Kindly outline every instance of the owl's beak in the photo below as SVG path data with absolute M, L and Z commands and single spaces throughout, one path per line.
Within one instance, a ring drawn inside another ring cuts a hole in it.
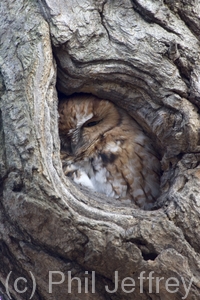
M 75 156 L 76 152 L 76 144 L 72 144 L 71 142 L 67 142 L 66 144 L 62 144 L 61 142 L 61 147 L 62 151 L 63 151 L 69 155 L 71 156 Z
M 76 150 L 77 146 L 76 148 L 77 144 L 75 143 L 71 143 L 71 154 L 75 155 L 76 151 Z
M 66 153 L 71 156 L 75 156 L 74 157 L 78 155 L 81 148 L 83 144 L 81 132 L 81 128 L 79 126 L 78 128 L 71 130 L 70 134 L 68 133 L 67 135 L 64 131 L 64 133 L 60 133 L 61 143 L 61 149 Z
M 80 130 L 79 128 L 75 130 L 74 131 L 71 137 L 71 151 L 73 155 L 76 155 L 76 152 L 78 148 L 80 139 Z

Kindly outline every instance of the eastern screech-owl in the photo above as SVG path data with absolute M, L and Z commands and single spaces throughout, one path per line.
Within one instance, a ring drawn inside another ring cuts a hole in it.
M 61 100 L 59 104 L 59 129 L 61 141 L 61 156 L 63 163 L 63 168 L 65 175 L 70 177 L 77 183 L 95 191 L 105 194 L 110 197 L 131 200 L 140 207 L 144 209 L 151 209 L 152 206 L 159 194 L 159 183 L 160 163 L 149 139 L 137 123 L 129 116 L 125 110 L 116 106 L 110 101 L 100 99 L 94 96 L 88 95 L 76 95 L 66 99 Z

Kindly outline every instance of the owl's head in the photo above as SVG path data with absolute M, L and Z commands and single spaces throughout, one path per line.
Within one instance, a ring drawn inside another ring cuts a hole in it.
M 95 147 L 95 143 L 102 139 L 103 139 L 105 133 L 113 128 L 119 124 L 120 120 L 120 113 L 112 103 L 106 100 L 99 99 L 96 97 L 89 95 L 74 95 L 68 99 L 64 99 L 60 101 L 58 109 L 60 117 L 59 120 L 59 127 L 62 149 L 70 155 L 75 156 L 81 155 L 87 151 L 87 155 L 90 148 Z

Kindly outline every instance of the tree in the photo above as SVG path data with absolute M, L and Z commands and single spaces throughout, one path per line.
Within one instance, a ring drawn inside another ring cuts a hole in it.
M 69 1 L 37 0 L 1 1 L 0 87 L 1 97 L 0 132 L 0 187 L 1 209 L 0 219 L 1 233 L 0 288 L 6 299 L 28 299 L 34 291 L 33 299 L 163 299 L 198 299 L 200 294 L 199 250 L 200 244 L 199 220 L 200 216 L 199 205 L 200 170 L 199 165 L 199 138 L 200 76 L 199 47 L 200 25 L 199 18 L 200 8 L 197 0 L 161 0 Z M 62 173 L 58 130 L 57 91 L 68 95 L 77 92 L 87 92 L 112 101 L 128 110 L 152 139 L 161 157 L 163 173 L 161 179 L 162 192 L 154 211 L 144 211 L 124 206 L 119 202 L 110 201 L 74 186 Z M 81 295 L 77 283 L 82 285 Z

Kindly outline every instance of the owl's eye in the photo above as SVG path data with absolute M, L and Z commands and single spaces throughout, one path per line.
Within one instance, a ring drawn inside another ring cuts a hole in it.
M 91 121 L 93 122 L 86 123 L 85 126 L 86 127 L 92 127 L 98 124 L 100 121 Z

